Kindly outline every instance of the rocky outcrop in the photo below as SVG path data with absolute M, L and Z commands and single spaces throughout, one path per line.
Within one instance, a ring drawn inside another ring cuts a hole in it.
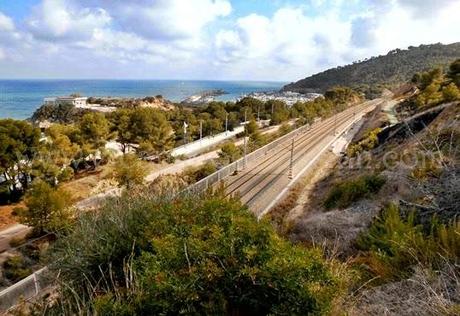
M 175 108 L 174 104 L 160 96 L 158 97 L 147 97 L 143 99 L 139 99 L 135 100 L 138 101 L 138 106 L 143 107 L 147 107 L 154 108 L 162 110 L 167 111 L 173 110 Z
M 170 101 L 164 98 L 160 95 L 155 96 L 151 96 L 142 98 L 123 98 L 101 97 L 92 97 L 88 99 L 88 103 L 93 104 L 97 104 L 103 107 L 130 108 L 145 107 L 155 108 L 160 110 L 169 111 L 175 108 L 174 104 Z

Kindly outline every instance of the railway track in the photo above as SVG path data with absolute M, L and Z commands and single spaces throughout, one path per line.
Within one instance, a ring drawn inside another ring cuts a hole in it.
M 267 157 L 257 165 L 252 168 L 247 170 L 238 178 L 228 183 L 226 187 L 226 192 L 227 196 L 230 195 L 239 189 L 255 177 L 264 171 L 268 168 L 273 167 L 273 163 L 276 163 L 280 161 L 285 162 L 286 155 L 288 160 L 290 159 L 291 141 L 290 139 L 281 144 L 282 148 L 277 153 L 277 155 L 274 160 L 272 156 L 267 155 L 274 150 L 272 149 L 266 153 Z M 326 121 L 320 122 L 326 125 L 319 126 L 320 128 L 314 126 L 306 132 L 301 134 L 300 138 L 295 140 L 295 148 L 301 147 L 322 133 L 324 133 L 324 129 L 328 129 L 334 126 L 334 119 L 329 117 Z M 352 116 L 348 113 L 342 113 L 341 117 L 337 120 L 348 119 Z M 310 149 L 310 146 L 304 150 Z
M 227 178 L 225 189 L 227 195 L 233 195 L 239 193 L 242 202 L 251 207 L 263 194 L 278 182 L 287 182 L 279 180 L 285 176 L 287 180 L 287 172 L 290 166 L 290 162 L 291 140 L 287 140 L 279 145 L 278 147 L 267 152 L 266 157 L 256 163 L 235 177 L 234 176 Z M 360 113 L 367 108 L 374 105 L 375 101 L 371 101 L 346 110 L 335 117 L 329 118 L 312 126 L 308 131 L 299 135 L 300 137 L 296 138 L 293 156 L 293 165 L 295 166 L 311 151 L 327 138 L 328 134 L 335 125 L 338 127 L 342 126 L 351 120 L 356 113 Z

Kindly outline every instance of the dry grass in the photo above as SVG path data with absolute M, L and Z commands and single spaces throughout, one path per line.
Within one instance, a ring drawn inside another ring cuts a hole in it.
M 17 223 L 17 221 L 14 215 L 13 214 L 14 209 L 18 207 L 24 207 L 24 204 L 22 202 L 18 203 L 9 205 L 4 205 L 0 206 L 0 229 L 4 229 L 12 225 Z
M 113 170 L 113 166 L 110 162 L 108 164 L 100 167 L 95 171 L 86 173 L 86 174 L 79 176 L 75 179 L 62 184 L 62 188 L 71 194 L 72 200 L 74 202 L 87 198 L 91 195 L 92 190 L 96 187 L 98 183 L 104 179 L 111 177 Z
M 367 201 L 363 201 L 358 203 L 351 208 L 344 210 L 337 210 L 326 212 L 316 212 L 307 216 L 297 219 L 288 232 L 291 240 L 298 242 L 306 242 L 310 244 L 323 244 L 328 253 L 335 253 L 343 257 L 350 255 L 355 253 L 354 242 L 361 232 L 367 229 L 370 224 L 379 211 L 379 207 L 372 204 Z
M 397 282 L 390 283 L 376 287 L 368 289 L 364 287 L 348 297 L 344 302 L 348 302 L 343 307 L 349 315 L 453 315 L 459 315 L 460 309 L 460 272 L 457 265 L 446 263 L 443 269 L 438 271 L 431 270 L 419 265 L 415 268 L 415 272 L 411 278 Z
M 325 152 L 320 158 L 294 186 L 290 189 L 285 198 L 276 205 L 275 205 L 267 216 L 279 233 L 283 235 L 288 233 L 296 218 L 304 213 L 308 208 L 304 206 L 307 205 L 310 199 L 312 189 L 319 180 L 320 182 L 323 178 L 335 164 L 338 158 L 332 152 Z
M 113 175 L 113 170 L 114 166 L 113 162 L 111 162 L 103 166 L 102 166 L 96 171 L 86 174 L 79 178 L 63 183 L 62 187 L 71 194 L 72 200 L 74 203 L 87 198 L 94 194 L 99 193 L 110 186 L 114 186 L 116 184 L 112 181 Z M 158 164 L 152 163 L 146 163 L 145 166 L 147 168 L 147 172 L 149 173 L 164 167 L 165 163 Z
M 267 216 L 276 229 L 280 234 L 284 234 L 285 232 L 286 217 L 288 216 L 290 212 L 297 204 L 298 199 L 309 179 L 307 176 L 303 178 L 290 189 L 286 197 L 273 208 Z

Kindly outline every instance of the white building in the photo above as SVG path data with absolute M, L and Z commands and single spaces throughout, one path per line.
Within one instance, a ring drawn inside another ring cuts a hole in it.
M 55 97 L 51 98 L 45 98 L 44 100 L 44 104 L 49 105 L 70 104 L 76 107 L 86 107 L 87 103 L 87 97 Z

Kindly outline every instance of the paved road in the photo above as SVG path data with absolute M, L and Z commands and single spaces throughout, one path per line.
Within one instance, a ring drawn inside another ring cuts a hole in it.
M 286 189 L 312 164 L 332 143 L 342 133 L 347 130 L 366 113 L 370 111 L 383 100 L 378 99 L 363 103 L 338 114 L 330 118 L 314 124 L 308 131 L 296 136 L 294 140 L 293 161 L 293 180 L 289 176 L 292 142 L 288 140 L 269 152 L 266 157 L 248 164 L 245 170 L 233 176 L 228 177 L 225 181 L 226 193 L 239 195 L 243 203 L 247 204 L 252 211 L 259 217 L 265 214 L 268 210 Z

